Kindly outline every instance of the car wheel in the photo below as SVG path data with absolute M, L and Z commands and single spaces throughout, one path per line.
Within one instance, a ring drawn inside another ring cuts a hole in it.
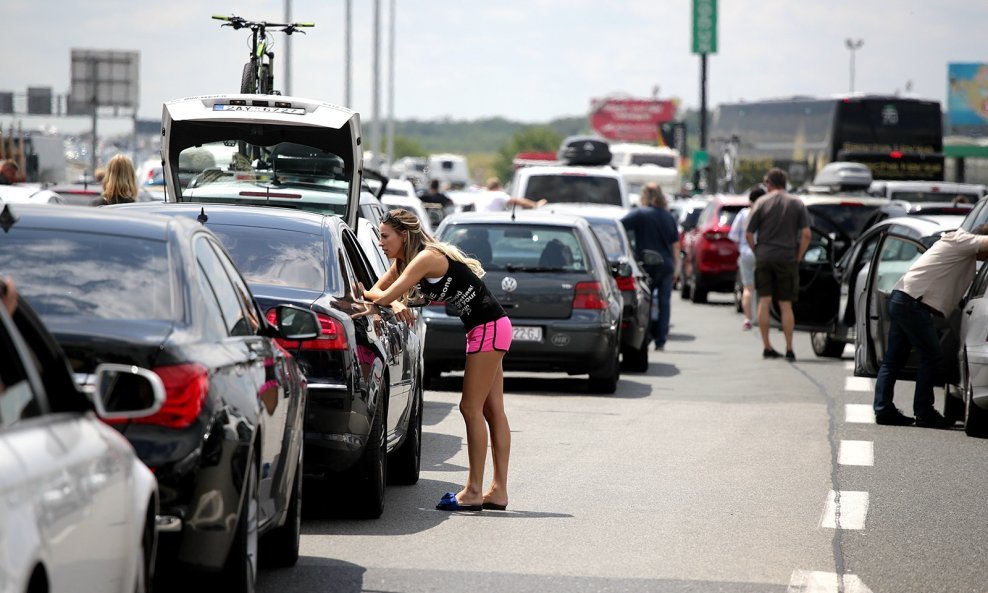
M 956 385 L 947 384 L 945 387 L 944 407 L 943 416 L 954 421 L 963 421 L 966 416 L 965 402 L 963 393 L 961 393 L 959 387 Z
M 691 288 L 688 281 L 687 277 L 684 272 L 685 272 L 685 267 L 681 265 L 680 278 L 680 286 L 681 284 L 680 295 L 682 300 L 689 300 L 691 297 Z
M 632 372 L 646 372 L 649 366 L 648 357 L 648 348 L 650 344 L 650 337 L 647 332 L 640 347 L 636 349 L 629 347 L 622 352 L 621 370 Z
M 405 440 L 401 446 L 393 453 L 388 465 L 388 478 L 391 483 L 401 485 L 414 485 L 420 477 L 422 429 L 423 403 L 421 380 L 413 400 L 411 415 L 409 419 L 409 425 Z
M 834 358 L 841 358 L 845 347 L 843 342 L 831 339 L 830 334 L 823 332 L 811 332 L 810 336 L 812 348 L 816 356 Z
M 967 392 L 964 404 L 965 408 L 964 415 L 964 431 L 969 436 L 983 438 L 988 437 L 988 412 L 976 405 L 973 401 L 973 388 L 968 380 Z
M 382 394 L 381 403 L 375 413 L 367 443 L 360 460 L 355 468 L 352 493 L 354 498 L 352 508 L 358 518 L 373 519 L 380 518 L 384 508 L 387 473 L 387 444 L 384 419 L 387 412 L 385 405 L 386 394 Z M 385 377 L 384 384 L 389 381 Z
M 426 366 L 423 377 L 423 385 L 424 389 L 430 389 L 428 390 L 436 389 L 441 378 L 441 372 L 437 370 L 431 370 Z
M 242 503 L 236 529 L 235 536 L 228 553 L 221 578 L 224 590 L 240 593 L 254 593 L 256 589 L 258 546 L 258 496 L 257 469 L 255 460 L 251 459 L 248 463 Z
M 302 453 L 300 448 L 299 459 L 289 495 L 288 507 L 284 525 L 275 529 L 266 535 L 262 541 L 263 547 L 261 557 L 267 566 L 276 567 L 287 567 L 294 566 L 297 562 L 299 555 L 302 509 L 302 492 L 303 478 Z
M 699 304 L 707 303 L 707 290 L 700 290 L 700 278 L 695 263 L 694 263 L 691 281 L 692 288 L 690 298 L 691 302 Z
M 615 346 L 614 354 L 610 362 L 604 366 L 601 370 L 590 373 L 588 387 L 590 392 L 594 393 L 611 394 L 615 393 L 620 374 L 619 353 Z

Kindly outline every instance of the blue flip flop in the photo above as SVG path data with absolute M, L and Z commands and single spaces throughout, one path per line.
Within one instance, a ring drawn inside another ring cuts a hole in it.
M 483 507 L 481 504 L 469 505 L 460 504 L 456 497 L 455 493 L 451 492 L 447 492 L 436 506 L 436 510 L 451 511 L 482 511 Z

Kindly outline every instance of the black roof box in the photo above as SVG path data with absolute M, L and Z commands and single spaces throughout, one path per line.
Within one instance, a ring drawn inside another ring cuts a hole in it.
M 602 137 L 583 135 L 568 137 L 563 141 L 557 154 L 557 159 L 566 165 L 587 166 L 596 166 L 610 164 L 612 157 L 608 144 Z

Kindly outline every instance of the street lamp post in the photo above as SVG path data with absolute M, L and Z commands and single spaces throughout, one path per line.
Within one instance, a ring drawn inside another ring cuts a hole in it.
M 854 40 L 848 37 L 845 41 L 845 46 L 850 52 L 850 92 L 854 93 L 855 69 L 855 51 L 861 48 L 864 42 L 863 39 Z

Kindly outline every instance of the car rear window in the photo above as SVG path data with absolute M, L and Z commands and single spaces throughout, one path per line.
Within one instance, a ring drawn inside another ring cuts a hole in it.
M 974 204 L 982 197 L 976 193 L 970 193 L 958 192 L 954 193 L 944 192 L 908 191 L 896 191 L 890 193 L 889 197 L 893 200 L 899 200 L 913 203 L 932 202 L 951 202 L 959 198 L 963 203 Z
M 209 227 L 221 240 L 246 280 L 251 283 L 292 287 L 322 292 L 327 289 L 326 276 L 326 255 L 323 237 L 317 234 L 288 230 L 232 225 L 218 225 L 210 223 Z
M 588 268 L 588 258 L 574 228 L 568 227 L 525 224 L 464 224 L 448 226 L 443 232 L 442 239 L 455 245 L 469 255 L 478 259 L 486 270 L 580 272 L 586 272 Z
M 104 319 L 121 320 L 175 320 L 177 308 L 173 302 L 174 275 L 170 269 L 167 242 L 141 238 L 77 232 L 22 228 L 0 239 L 0 270 L 12 271 L 19 291 L 43 317 L 66 316 L 78 320 Z
M 675 167 L 675 157 L 670 155 L 652 154 L 632 154 L 630 165 L 654 165 L 668 168 Z
M 718 214 L 718 220 L 717 224 L 720 226 L 730 226 L 737 215 L 745 206 L 737 205 L 723 205 Z
M 534 175 L 529 177 L 525 190 L 525 197 L 534 201 L 544 199 L 551 203 L 581 203 L 602 204 L 623 206 L 619 182 L 616 178 L 587 174 L 556 174 L 552 175 Z
M 807 206 L 811 226 L 821 230 L 826 233 L 837 233 L 851 239 L 858 237 L 870 224 L 879 206 L 850 203 L 843 203 L 839 204 L 819 204 Z

